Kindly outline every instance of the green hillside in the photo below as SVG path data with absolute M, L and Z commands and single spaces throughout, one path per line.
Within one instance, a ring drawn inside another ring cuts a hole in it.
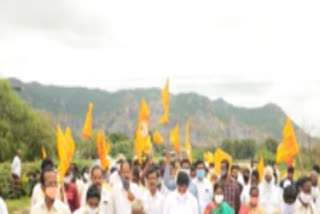
M 109 132 L 123 132 L 129 136 L 133 136 L 135 124 L 140 98 L 144 97 L 148 103 L 151 113 L 151 123 L 153 128 L 157 126 L 157 120 L 162 112 L 162 107 L 160 101 L 160 89 L 146 89 L 124 90 L 113 93 L 101 90 L 82 88 L 71 88 L 42 85 L 38 83 L 24 83 L 15 79 L 10 79 L 11 83 L 15 86 L 21 87 L 20 96 L 35 108 L 49 113 L 55 120 L 63 125 L 70 125 L 76 135 L 80 132 L 88 101 L 94 101 L 93 119 L 93 124 L 94 128 L 104 127 Z M 191 139 L 192 143 L 197 145 L 220 144 L 224 138 L 239 138 L 237 139 L 251 138 L 255 139 L 259 142 L 263 142 L 269 136 L 280 139 L 282 126 L 285 120 L 285 113 L 277 106 L 273 104 L 269 104 L 259 108 L 242 108 L 234 106 L 221 99 L 215 100 L 211 100 L 206 97 L 193 93 L 185 94 L 171 95 L 170 114 L 170 124 L 160 127 L 160 130 L 164 136 L 168 135 L 170 129 L 178 122 L 182 127 L 187 118 L 191 120 Z
M 7 80 L 0 80 L 0 152 L 0 161 L 8 160 L 12 159 L 18 148 L 22 150 L 23 158 L 26 159 L 31 160 L 36 157 L 39 157 L 41 153 L 41 145 L 49 151 L 54 151 L 54 130 L 47 119 L 46 116 L 41 113 L 34 111 L 28 104 L 21 100 L 17 94 L 12 89 Z

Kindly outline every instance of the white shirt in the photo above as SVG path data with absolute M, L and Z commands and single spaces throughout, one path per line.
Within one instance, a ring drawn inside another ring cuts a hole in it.
M 196 199 L 192 194 L 187 191 L 184 195 L 181 195 L 177 190 L 172 192 L 171 192 L 166 199 L 164 203 L 164 205 L 163 214 L 198 214 L 199 212 L 198 204 Z
M 111 187 L 113 187 L 119 184 L 121 184 L 121 179 L 119 174 L 118 171 L 114 171 L 110 176 L 109 181 Z
M 317 214 L 320 212 L 318 211 L 316 212 L 315 208 L 313 203 L 310 203 L 309 206 L 305 207 L 305 205 L 304 207 L 300 200 L 298 196 L 294 206 L 294 214 Z
M 100 210 L 102 214 L 108 214 L 113 213 L 112 203 L 111 198 L 111 192 L 108 190 L 104 188 L 102 188 L 101 194 L 101 198 L 99 206 Z M 85 190 L 83 195 L 81 199 L 81 205 L 83 208 L 86 204 L 86 197 L 89 186 L 88 186 L 86 190 Z
M 86 210 L 86 207 L 82 207 L 80 208 L 73 213 L 74 214 L 88 214 Z M 98 214 L 104 214 L 99 210 Z
M 19 178 L 21 175 L 21 162 L 20 158 L 16 155 L 13 160 L 11 166 L 11 174 L 17 175 Z
M 0 198 L 0 214 L 8 214 L 8 211 L 5 203 L 1 197 Z
M 112 188 L 111 199 L 112 197 L 113 214 L 131 214 L 131 202 L 128 200 L 127 195 L 127 191 L 123 188 L 122 184 L 118 184 Z M 130 184 L 130 189 L 136 199 L 138 199 L 142 200 L 142 196 L 140 188 L 135 184 L 131 183 Z
M 44 194 L 41 188 L 41 184 L 39 183 L 37 183 L 34 187 L 32 192 L 31 201 L 31 207 L 35 205 L 40 202 L 40 201 L 44 199 Z
M 31 208 L 30 214 L 71 214 L 71 213 L 67 205 L 63 203 L 59 200 L 55 200 L 53 205 L 51 209 L 49 211 L 47 208 L 45 204 L 44 200 L 42 200 Z
M 312 194 L 312 195 L 314 202 L 315 208 L 318 212 L 319 214 L 320 212 L 320 199 L 319 188 L 316 186 L 312 186 L 312 192 L 311 190 Z
M 156 191 L 155 195 L 153 197 L 149 190 L 148 192 L 145 192 L 143 197 L 144 209 L 145 214 L 161 214 L 163 213 L 164 197 L 159 191 Z
M 249 203 L 250 195 L 250 185 L 248 184 L 246 185 L 244 185 L 243 188 L 240 198 L 241 204 L 247 204 Z
M 277 188 L 274 184 L 273 178 L 272 180 L 268 185 L 264 179 L 261 184 L 259 186 L 259 204 L 264 210 L 266 214 L 271 214 L 276 211 L 280 211 L 281 207 L 281 196 L 279 188 Z
M 158 187 L 158 189 L 162 195 L 165 197 L 171 192 L 166 188 L 166 187 L 164 183 L 162 181 L 160 189 L 160 191 Z
M 42 184 L 38 183 L 34 186 L 31 198 L 31 207 L 35 205 L 43 200 L 44 200 L 44 196 L 45 196 L 42 190 L 41 185 Z M 60 200 L 61 198 L 61 196 L 60 191 L 58 191 L 56 199 Z M 66 199 L 66 197 L 63 198 Z
M 202 213 L 210 201 L 212 200 L 213 196 L 213 188 L 209 181 L 205 178 L 201 181 L 200 180 L 196 178 L 194 181 L 195 184 L 197 188 L 198 194 L 198 198 L 200 210 L 201 214 Z

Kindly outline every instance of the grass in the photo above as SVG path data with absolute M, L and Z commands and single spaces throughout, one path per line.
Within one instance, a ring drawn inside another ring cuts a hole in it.
M 9 199 L 5 201 L 8 209 L 9 213 L 11 213 L 15 211 L 23 210 L 24 208 L 28 208 L 30 205 L 30 198 L 26 196 L 24 197 L 22 197 L 18 199 Z

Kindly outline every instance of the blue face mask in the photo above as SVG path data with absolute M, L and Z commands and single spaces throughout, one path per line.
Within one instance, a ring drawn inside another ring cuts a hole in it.
M 197 178 L 202 179 L 204 178 L 205 174 L 205 170 L 203 169 L 198 169 L 196 172 Z

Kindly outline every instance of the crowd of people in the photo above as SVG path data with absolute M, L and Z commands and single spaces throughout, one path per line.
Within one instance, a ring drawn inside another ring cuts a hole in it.
M 100 167 L 98 162 L 79 171 L 76 165 L 72 164 L 62 180 L 63 182 L 59 183 L 58 173 L 52 160 L 44 159 L 41 164 L 40 182 L 34 186 L 31 199 L 31 214 L 42 214 L 51 213 L 68 214 L 72 213 L 79 214 L 235 214 L 320 214 L 320 200 L 318 184 L 319 167 L 315 165 L 310 173 L 295 180 L 295 170 L 292 166 L 287 168 L 286 176 L 281 179 L 275 164 L 265 167 L 262 175 L 259 174 L 253 162 L 249 166 L 243 167 L 232 165 L 226 160 L 216 163 L 205 163 L 202 159 L 191 163 L 186 159 L 178 161 L 175 157 L 173 161 L 167 151 L 162 161 L 155 162 L 150 155 L 141 165 L 136 161 L 127 160 L 121 155 L 111 163 L 110 167 L 104 170 Z M 6 214 L 4 201 L 0 198 L 0 214 Z M 14 165 L 12 172 L 18 172 Z M 19 165 L 16 159 L 13 164 Z

